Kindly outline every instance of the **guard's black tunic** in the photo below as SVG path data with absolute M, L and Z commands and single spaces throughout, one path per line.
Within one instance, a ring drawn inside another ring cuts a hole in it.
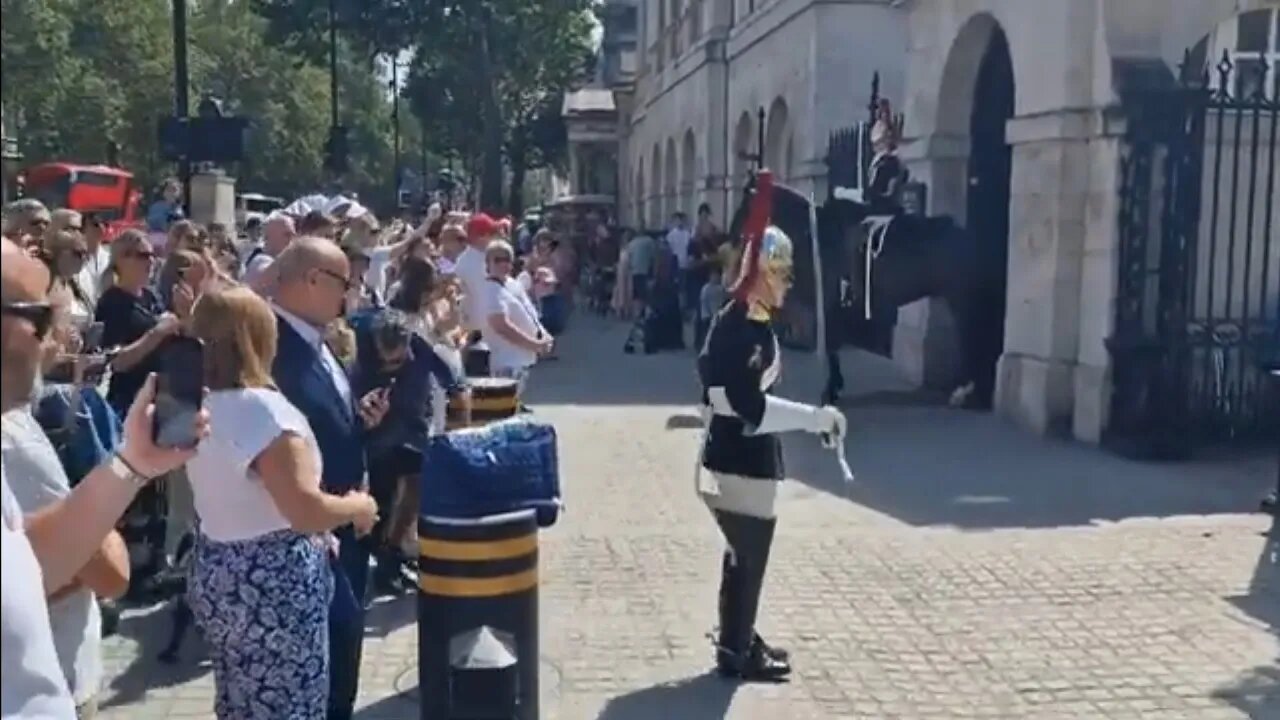
M 703 450 L 702 466 L 711 472 L 779 482 L 785 475 L 779 437 L 773 434 L 748 435 L 746 430 L 760 424 L 765 411 L 766 396 L 777 382 L 779 355 L 776 337 L 769 322 L 748 318 L 746 303 L 733 301 L 723 307 L 713 320 L 698 360 L 698 369 L 703 388 L 702 403 L 709 404 L 708 388 L 722 387 L 736 416 L 714 415 L 711 419 Z
M 907 179 L 907 170 L 895 153 L 888 152 L 876 155 L 869 171 L 870 177 L 866 199 L 874 215 L 895 215 L 902 211 L 901 202 L 902 188 Z

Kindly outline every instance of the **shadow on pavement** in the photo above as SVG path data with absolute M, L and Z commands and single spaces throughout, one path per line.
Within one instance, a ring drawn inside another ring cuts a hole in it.
M 726 716 L 738 685 L 721 678 L 712 672 L 671 683 L 663 683 L 611 699 L 596 720 L 653 720 L 660 717 L 683 718 L 696 718 L 700 720 L 720 720 Z
M 168 602 L 149 609 L 128 612 L 120 621 L 118 635 L 138 642 L 136 655 L 131 663 L 110 681 L 102 708 L 106 709 L 128 705 L 140 701 L 150 692 L 186 683 L 212 672 L 206 660 L 207 655 L 202 639 L 194 629 L 188 634 L 177 663 L 170 665 L 159 662 L 156 658 L 168 641 L 171 626 L 170 619 L 171 607 Z
M 366 629 L 365 636 L 377 638 L 385 637 L 395 631 L 408 625 L 417 624 L 416 592 L 395 597 L 382 597 L 375 600 L 366 610 L 365 623 Z
M 784 440 L 788 475 L 814 489 L 856 502 L 912 525 L 982 528 L 1075 526 L 1131 518 L 1254 512 L 1258 497 L 1274 484 L 1274 455 L 1205 457 L 1189 462 L 1170 464 L 1134 462 L 1082 443 L 1038 437 L 991 414 L 946 408 L 944 395 L 915 389 L 888 359 L 852 350 L 841 352 L 847 385 L 843 405 L 851 429 L 845 449 L 859 481 L 851 488 L 844 485 L 832 453 L 820 450 L 816 439 L 793 433 Z M 529 385 L 529 404 L 634 405 L 673 405 L 685 408 L 667 417 L 665 429 L 672 432 L 696 431 L 701 424 L 696 417 L 697 386 L 692 352 L 626 356 L 621 349 L 626 330 L 623 324 L 580 313 L 564 339 L 560 361 L 536 367 Z M 784 353 L 781 396 L 808 402 L 817 401 L 824 365 L 813 356 L 788 351 Z
M 843 497 L 913 525 L 975 528 L 1075 526 L 1130 518 L 1253 512 L 1270 481 L 1274 460 L 1266 455 L 1212 458 L 1177 464 L 1143 463 L 1127 460 L 1080 443 L 1035 437 L 992 416 L 940 408 L 856 408 L 848 411 L 850 432 L 845 451 L 858 480 L 853 487 L 844 486 L 832 454 L 818 449 L 815 439 L 801 436 L 786 439 L 788 475 L 813 488 Z
M 400 693 L 380 700 L 355 712 L 353 720 L 411 720 L 420 716 L 419 704 L 415 695 L 405 692 Z
M 1241 611 L 1265 624 L 1280 644 L 1280 520 L 1276 520 L 1268 535 L 1268 540 L 1259 559 L 1248 591 L 1245 595 L 1228 599 Z M 1237 708 L 1253 719 L 1280 718 L 1280 656 L 1274 663 L 1256 667 L 1243 673 L 1234 684 L 1217 689 L 1212 696 Z

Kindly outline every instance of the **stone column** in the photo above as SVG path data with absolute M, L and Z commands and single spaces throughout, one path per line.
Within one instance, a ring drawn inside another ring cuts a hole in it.
M 217 222 L 222 223 L 229 228 L 236 228 L 235 205 L 235 179 L 219 171 L 194 174 L 191 179 L 191 219 L 202 224 Z
M 1097 205 L 1098 218 L 1089 224 L 1090 200 L 1106 189 L 1091 192 L 1092 168 L 1098 156 L 1090 141 L 1100 133 L 1101 114 L 1093 110 L 1065 110 L 1009 120 L 1006 136 L 1013 147 L 1013 161 L 1005 350 L 998 364 L 996 406 L 999 413 L 1036 432 L 1062 434 L 1070 433 L 1075 407 L 1075 374 L 1079 355 L 1084 259 L 1087 233 L 1108 222 Z M 1090 289 L 1100 293 L 1104 303 L 1109 303 L 1110 287 Z
M 1080 440 L 1098 444 L 1109 419 L 1111 392 L 1111 358 L 1104 344 L 1114 328 L 1119 252 L 1120 159 L 1122 146 L 1123 122 L 1118 111 L 1101 113 L 1100 133 L 1088 144 L 1091 158 L 1085 221 L 1086 236 L 1083 251 L 1080 304 L 1080 335 L 1074 383 L 1073 435 Z
M 571 195 L 581 194 L 580 160 L 579 153 L 581 146 L 576 142 L 570 144 L 568 155 L 569 167 L 569 191 Z

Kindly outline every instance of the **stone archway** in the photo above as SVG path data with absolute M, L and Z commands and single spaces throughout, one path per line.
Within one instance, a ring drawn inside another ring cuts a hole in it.
M 666 159 L 664 182 L 664 213 L 661 218 L 661 226 L 665 227 L 672 214 L 680 209 L 681 204 L 678 192 L 678 172 L 680 167 L 675 138 L 667 138 L 665 155 Z
M 1015 89 L 1011 54 L 1005 33 L 997 26 L 992 32 L 979 66 L 972 93 L 973 101 L 969 125 L 970 146 L 966 211 L 968 229 L 980 240 L 984 273 L 982 286 L 987 292 L 982 299 L 982 317 L 973 331 L 981 334 L 976 365 L 975 401 L 980 407 L 990 408 L 994 398 L 997 364 L 1004 349 L 1004 333 L 1008 269 L 1011 191 L 1012 149 L 1006 139 L 1006 126 L 1014 114 Z
M 732 201 L 727 209 L 726 222 L 730 219 L 737 206 L 742 201 L 742 191 L 752 164 L 746 157 L 755 151 L 752 145 L 755 141 L 755 136 L 751 112 L 743 111 L 736 124 L 732 149 L 734 173 L 730 183 Z
M 646 196 L 647 189 L 645 185 L 644 172 L 644 163 L 643 158 L 641 158 L 636 171 L 635 180 L 632 190 L 635 197 L 635 212 L 632 222 L 633 227 L 637 229 L 644 227 L 646 216 Z
M 784 181 L 788 179 L 786 163 L 786 147 L 789 141 L 789 129 L 788 106 L 784 99 L 780 97 L 774 100 L 769 109 L 766 122 L 766 135 L 764 153 L 764 163 L 766 167 L 773 171 L 778 178 Z
M 655 142 L 652 149 L 650 174 L 649 203 L 649 216 L 645 219 L 649 227 L 660 227 L 663 214 L 662 191 L 662 165 L 661 150 L 659 144 Z
M 696 142 L 692 128 L 686 130 L 682 143 L 681 156 L 681 167 L 680 194 L 683 210 L 692 218 L 697 204 L 697 155 Z

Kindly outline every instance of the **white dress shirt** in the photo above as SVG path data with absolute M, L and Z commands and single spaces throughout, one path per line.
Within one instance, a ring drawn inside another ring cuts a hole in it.
M 336 357 L 324 341 L 322 331 L 309 323 L 277 305 L 273 304 L 274 309 L 307 344 L 316 349 L 337 390 L 347 403 L 352 403 L 352 390 L 346 372 Z

